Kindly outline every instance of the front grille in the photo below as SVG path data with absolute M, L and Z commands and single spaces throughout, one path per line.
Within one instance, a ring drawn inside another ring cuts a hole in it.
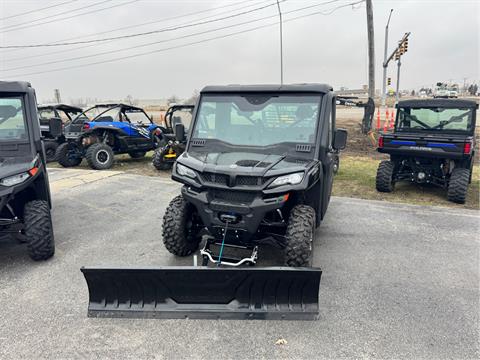
M 211 173 L 207 172 L 206 173 L 202 173 L 201 176 L 205 182 L 214 183 L 223 185 L 227 185 L 228 183 L 229 176 L 224 174 Z
M 204 182 L 218 184 L 226 186 L 230 185 L 229 184 L 229 176 L 224 174 L 211 173 L 208 172 L 200 174 Z M 235 186 L 256 186 L 264 184 L 264 179 L 262 177 L 248 176 L 237 176 Z
M 261 179 L 263 178 L 248 176 L 237 176 L 236 179 L 236 185 L 252 186 L 256 186 L 261 184 Z
M 214 200 L 226 201 L 234 203 L 248 204 L 252 202 L 255 197 L 255 193 L 249 192 L 238 191 L 224 190 L 213 190 L 211 194 Z

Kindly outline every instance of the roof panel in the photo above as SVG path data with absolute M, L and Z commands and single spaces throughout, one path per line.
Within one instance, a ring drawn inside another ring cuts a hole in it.
M 477 108 L 477 103 L 471 100 L 457 99 L 413 99 L 411 100 L 407 100 L 399 101 L 398 107 L 437 107 L 458 108 Z
M 207 86 L 202 89 L 201 93 L 253 93 L 286 92 L 325 93 L 333 91 L 333 89 L 330 85 L 324 84 L 318 84 L 301 84 L 275 85 L 271 84 L 247 85 L 235 85 L 211 86 Z

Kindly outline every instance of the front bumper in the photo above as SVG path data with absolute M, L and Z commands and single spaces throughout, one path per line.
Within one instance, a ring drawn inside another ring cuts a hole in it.
M 264 198 L 261 192 L 249 193 L 250 198 L 242 199 L 239 197 L 244 196 L 245 192 L 238 192 L 230 191 L 232 198 L 231 200 L 219 198 L 215 195 L 216 189 L 209 189 L 201 190 L 185 185 L 181 191 L 184 198 L 195 206 L 200 217 L 205 225 L 212 234 L 216 233 L 216 230 L 225 228 L 226 222 L 220 218 L 223 215 L 230 215 L 237 220 L 228 223 L 229 233 L 233 234 L 233 240 L 238 239 L 238 242 L 249 242 L 257 232 L 261 222 L 267 213 L 282 208 L 285 204 L 288 198 L 285 194 L 273 197 Z M 236 197 L 236 194 L 241 195 Z

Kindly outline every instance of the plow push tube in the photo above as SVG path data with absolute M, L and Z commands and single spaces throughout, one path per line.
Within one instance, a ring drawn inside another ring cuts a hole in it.
M 177 267 L 133 268 L 106 268 L 84 267 L 81 270 L 85 277 L 89 292 L 88 316 L 110 318 L 151 318 L 174 319 L 184 318 L 201 319 L 244 319 L 291 320 L 318 320 L 319 308 L 318 300 L 321 270 L 317 268 L 268 267 L 264 268 L 224 268 L 190 267 Z

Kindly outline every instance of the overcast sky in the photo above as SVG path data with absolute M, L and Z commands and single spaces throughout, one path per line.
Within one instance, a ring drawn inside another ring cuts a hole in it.
M 63 99 L 80 98 L 121 99 L 130 94 L 136 98 L 163 98 L 175 94 L 184 98 L 208 84 L 249 83 L 279 83 L 279 30 L 275 0 L 195 1 L 137 0 L 0 0 L 0 45 L 5 46 L 93 40 L 168 28 L 232 16 L 226 19 L 176 30 L 108 42 L 58 47 L 26 49 L 0 49 L 0 80 L 28 80 L 35 86 L 40 100 L 52 98 L 54 88 L 59 88 Z M 390 26 L 390 51 L 405 32 L 410 31 L 409 52 L 403 57 L 401 88 L 417 88 L 423 85 L 429 86 L 438 81 L 479 81 L 480 46 L 479 39 L 480 0 L 432 0 L 414 1 L 373 0 L 375 32 L 376 69 L 376 87 L 380 89 L 384 42 L 384 29 L 390 8 L 394 9 Z M 359 88 L 367 82 L 367 37 L 365 3 L 336 8 L 359 0 L 287 0 L 280 3 L 284 14 L 284 78 L 286 83 L 311 82 L 328 83 L 335 87 Z M 387 73 L 395 79 L 396 67 L 392 62 Z M 293 18 L 319 12 L 323 13 L 288 21 Z M 246 32 L 218 39 L 211 39 L 242 31 Z M 251 31 L 246 30 L 269 24 L 274 25 Z M 123 27 L 132 27 L 124 30 L 110 31 Z M 96 62 L 101 64 L 85 66 Z

